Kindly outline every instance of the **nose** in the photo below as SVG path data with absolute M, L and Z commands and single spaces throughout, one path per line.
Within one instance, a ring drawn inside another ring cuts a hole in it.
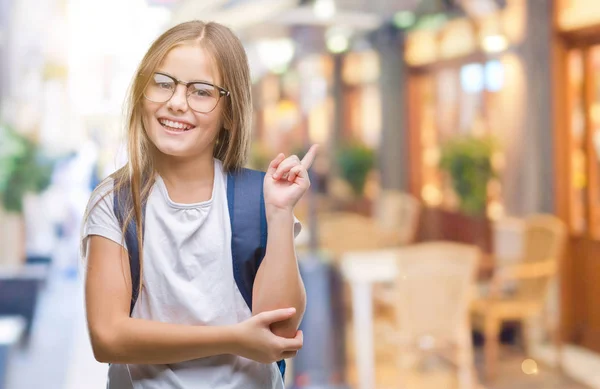
M 188 110 L 187 97 L 187 88 L 183 85 L 177 85 L 173 95 L 168 102 L 167 107 L 174 111 L 186 112 Z

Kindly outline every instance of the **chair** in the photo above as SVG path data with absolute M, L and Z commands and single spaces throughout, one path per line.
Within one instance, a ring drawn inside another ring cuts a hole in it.
M 332 213 L 323 213 L 318 216 L 318 230 L 319 244 L 322 250 L 332 255 L 334 258 L 339 259 L 343 253 L 353 251 L 362 251 L 383 249 L 394 247 L 397 239 L 396 233 L 382 229 L 372 218 L 353 213 L 345 212 L 334 212 Z
M 373 213 L 375 220 L 379 227 L 386 231 L 393 231 L 397 236 L 397 245 L 404 245 L 413 243 L 416 237 L 421 211 L 421 204 L 417 198 L 407 193 L 396 190 L 384 190 L 379 197 L 378 201 L 374 202 Z
M 460 243 L 446 242 L 428 242 L 404 247 L 398 250 L 398 273 L 395 285 L 396 295 L 395 307 L 396 315 L 394 342 L 398 347 L 398 362 L 401 373 L 412 366 L 417 359 L 410 351 L 418 353 L 430 352 L 437 354 L 447 359 L 458 367 L 459 388 L 477 388 L 475 374 L 469 310 L 475 288 L 476 272 L 481 250 L 474 246 Z M 402 379 L 410 375 L 400 373 Z
M 506 264 L 495 269 L 490 285 L 488 294 L 475 300 L 471 308 L 473 325 L 482 331 L 485 338 L 484 351 L 486 375 L 488 379 L 493 379 L 495 375 L 499 349 L 498 337 L 502 324 L 507 321 L 517 321 L 521 323 L 525 340 L 526 354 L 528 343 L 527 335 L 530 331 L 531 320 L 543 314 L 548 295 L 549 287 L 556 276 L 560 258 L 567 238 L 567 232 L 566 227 L 562 221 L 553 215 L 534 215 L 525 220 L 523 247 L 523 256 L 518 262 L 511 264 Z M 554 339 L 560 354 L 560 346 L 558 340 L 558 325 L 554 330 Z
M 396 190 L 383 190 L 378 197 L 378 201 L 374 202 L 373 213 L 375 223 L 380 230 L 391 236 L 390 241 L 390 246 L 404 246 L 414 242 L 417 234 L 422 207 L 418 199 L 408 193 Z M 380 316 L 393 315 L 390 311 L 389 301 L 393 301 L 394 291 L 392 285 L 382 284 L 376 284 L 373 293 L 376 313 Z

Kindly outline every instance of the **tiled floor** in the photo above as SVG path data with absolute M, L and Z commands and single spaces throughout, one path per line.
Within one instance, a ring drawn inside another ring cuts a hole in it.
M 592 388 L 596 389 L 600 389 L 600 354 L 594 352 L 585 348 L 571 344 L 568 344 L 563 347 L 561 359 L 562 370 L 567 373 L 570 377 L 574 377 L 577 381 L 587 385 Z M 532 348 L 532 353 L 537 360 L 542 361 L 549 365 L 556 365 L 557 357 L 556 349 L 550 345 L 539 345 Z
M 99 364 L 93 359 L 87 336 L 83 311 L 83 295 L 80 282 L 74 278 L 69 278 L 59 274 L 50 279 L 40 302 L 32 339 L 27 349 L 17 350 L 14 356 L 8 382 L 7 389 L 105 389 L 106 365 Z M 483 382 L 482 388 L 489 389 L 586 389 L 587 387 L 577 383 L 540 363 L 538 367 L 538 375 L 527 375 L 522 372 L 521 364 L 524 358 L 518 349 L 505 348 L 502 353 L 498 378 L 492 383 Z M 462 389 L 457 386 L 454 370 L 448 365 L 438 360 L 431 360 L 418 371 L 412 372 L 407 381 L 411 385 L 405 389 Z M 377 387 L 372 389 L 399 389 L 399 383 L 393 355 L 388 353 L 377 358 Z M 348 372 L 348 380 L 350 384 L 356 383 L 355 369 L 350 362 Z M 482 363 L 480 353 L 476 352 L 476 363 L 479 368 Z M 352 362 L 350 343 L 348 360 Z
M 539 363 L 537 366 L 538 370 L 537 374 L 528 375 L 523 372 L 522 365 L 524 358 L 519 350 L 505 348 L 502 353 L 497 378 L 491 382 L 487 382 L 480 377 L 479 384 L 479 389 L 588 389 L 589 387 L 581 384 L 559 373 L 554 369 Z M 428 359 L 420 365 L 420 369 L 405 372 L 404 385 L 403 389 L 462 389 L 458 382 L 455 369 L 444 361 L 433 357 Z M 377 384 L 376 389 L 396 389 L 401 388 L 400 377 L 393 360 L 389 358 L 377 358 L 376 376 Z M 348 373 L 350 385 L 354 386 L 357 382 L 355 370 L 351 363 Z M 476 362 L 478 371 L 482 370 L 482 359 L 480 349 L 476 354 Z
M 56 272 L 49 280 L 40 298 L 31 339 L 28 346 L 16 349 L 11 356 L 10 369 L 8 374 L 6 388 L 12 389 L 106 389 L 106 366 L 95 361 L 90 348 L 85 324 L 83 294 L 80 280 Z
M 76 297 L 78 288 L 77 283 L 72 280 L 63 280 L 59 278 L 51 278 L 40 295 L 30 340 L 28 346 L 14 349 L 11 356 L 7 380 L 7 389 L 28 389 L 37 388 L 60 389 L 64 388 L 65 370 L 69 360 L 74 339 L 72 335 L 74 327 L 73 317 L 81 310 L 76 303 Z
M 577 382 L 572 379 L 561 374 L 556 370 L 540 362 L 537 363 L 537 374 L 528 375 L 523 372 L 523 362 L 525 358 L 519 348 L 505 347 L 502 351 L 497 378 L 492 382 L 486 384 L 484 380 L 484 386 L 489 389 L 585 389 L 589 387 Z M 481 371 L 483 366 L 483 359 L 480 351 L 476 355 L 476 363 L 479 371 Z
M 484 362 L 481 348 L 475 348 L 475 366 L 477 370 L 479 389 L 588 389 L 591 388 L 566 376 L 550 366 L 538 361 L 535 362 L 537 370 L 534 374 L 526 374 L 522 364 L 526 359 L 519 346 L 502 346 L 497 377 L 492 381 L 487 381 L 482 375 Z M 403 372 L 403 382 L 398 371 L 394 352 L 380 343 L 376 350 L 376 385 L 376 389 L 463 389 L 457 379 L 457 371 L 451 364 L 436 356 L 423 357 L 418 369 Z M 354 360 L 351 333 L 347 333 L 348 375 L 349 384 L 354 387 L 358 381 L 354 367 Z

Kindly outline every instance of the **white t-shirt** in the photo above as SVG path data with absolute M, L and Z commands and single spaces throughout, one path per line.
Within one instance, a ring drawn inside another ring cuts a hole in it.
M 221 161 L 215 159 L 215 171 L 212 197 L 209 201 L 193 204 L 177 204 L 170 199 L 164 181 L 158 176 L 149 196 L 145 214 L 143 281 L 145 286 L 134 307 L 132 317 L 170 323 L 197 325 L 229 325 L 241 322 L 251 317 L 251 312 L 238 289 L 233 276 L 231 246 L 231 231 L 226 192 L 226 176 Z M 220 355 L 180 363 L 164 365 L 132 365 L 110 364 L 108 389 L 175 389 L 216 389 L 282 389 L 284 385 L 280 372 L 276 364 L 262 364 L 236 355 Z M 114 213 L 112 193 L 98 202 L 100 198 L 112 188 L 112 183 L 108 183 L 90 202 L 89 208 L 99 202 L 92 210 L 84 226 L 82 238 L 82 250 L 85 258 L 86 238 L 91 235 L 100 235 L 124 245 L 120 226 Z M 300 223 L 295 219 L 294 228 L 295 236 L 301 231 Z

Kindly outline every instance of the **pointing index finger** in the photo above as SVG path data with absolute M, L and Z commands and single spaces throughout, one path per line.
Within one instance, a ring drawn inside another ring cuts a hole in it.
M 314 161 L 318 148 L 318 144 L 313 144 L 302 160 L 301 163 L 307 171 L 309 169 Z

